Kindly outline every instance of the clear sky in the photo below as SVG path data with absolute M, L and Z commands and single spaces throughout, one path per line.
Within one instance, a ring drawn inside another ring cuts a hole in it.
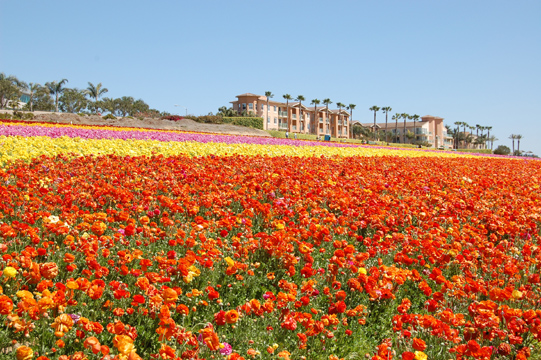
M 0 0 L 0 71 L 25 81 L 42 83 L 68 78 L 68 87 L 86 88 L 89 81 L 95 84 L 101 82 L 108 88 L 110 97 L 131 96 L 141 98 L 154 108 L 175 113 L 207 114 L 234 100 L 235 96 L 247 92 L 260 94 L 272 90 L 276 100 L 282 100 L 282 94 L 304 95 L 307 100 L 330 98 L 334 103 L 357 104 L 353 119 L 370 123 L 374 114 L 367 109 L 373 105 L 392 107 L 393 112 L 440 116 L 449 124 L 459 121 L 493 127 L 492 133 L 500 139 L 495 145 L 503 144 L 511 147 L 510 134 L 522 134 L 521 150 L 530 150 L 541 156 L 541 113 L 537 108 L 541 99 L 541 2 L 537 0 L 503 1 L 440 0 L 354 1 L 204 1 L 86 1 Z

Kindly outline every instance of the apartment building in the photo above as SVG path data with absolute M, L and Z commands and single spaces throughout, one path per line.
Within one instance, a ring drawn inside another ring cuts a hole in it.
M 308 104 L 293 101 L 288 103 L 275 101 L 269 98 L 267 110 L 267 97 L 250 93 L 246 93 L 236 96 L 237 100 L 231 102 L 232 106 L 239 114 L 245 111 L 254 113 L 255 115 L 264 119 L 264 129 L 273 130 L 281 130 L 288 131 L 292 133 L 299 133 L 312 134 L 320 136 L 328 135 L 338 138 L 350 138 L 350 114 L 344 109 L 328 109 L 324 106 L 315 107 Z
M 443 118 L 429 115 L 425 115 L 416 122 L 407 121 L 405 124 L 405 133 L 404 130 L 404 122 L 399 120 L 397 124 L 395 121 L 389 121 L 387 125 L 387 131 L 391 133 L 389 137 L 389 142 L 400 143 L 413 143 L 415 140 L 420 141 L 425 141 L 432 145 L 434 148 L 438 148 L 442 147 L 452 149 L 453 147 L 453 138 L 447 134 L 447 130 L 444 125 Z M 357 121 L 354 121 L 354 126 L 361 126 L 369 128 L 373 131 L 374 123 L 361 123 Z M 385 123 L 376 123 L 376 131 L 385 131 Z

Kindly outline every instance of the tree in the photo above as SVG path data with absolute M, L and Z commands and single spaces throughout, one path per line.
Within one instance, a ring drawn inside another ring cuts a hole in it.
M 97 112 L 97 104 L 99 100 L 99 98 L 109 91 L 108 90 L 107 88 L 102 87 L 102 83 L 98 83 L 95 87 L 91 82 L 88 82 L 88 86 L 85 92 L 88 96 L 94 99 L 95 103 L 95 112 Z
M 62 94 L 59 99 L 59 107 L 62 112 L 74 113 L 78 113 L 84 109 L 86 109 L 88 105 L 88 101 L 86 98 L 86 91 L 77 89 L 64 88 Z
M 392 108 L 388 106 L 380 108 L 384 114 L 385 112 L 385 141 L 388 142 L 388 128 L 387 130 L 388 124 L 388 114 L 391 110 L 392 112 Z
M 326 121 L 329 121 L 329 105 L 333 103 L 329 98 L 327 98 L 323 100 L 322 103 L 326 105 Z M 328 125 L 325 125 L 327 130 Z M 324 132 L 327 133 L 327 131 Z
M 353 121 L 352 112 L 355 108 L 357 106 L 354 104 L 349 104 L 347 108 L 350 110 L 350 122 L 348 128 L 351 133 L 352 130 L 352 125 Z M 349 135 L 352 136 L 352 133 Z
M 271 91 L 266 91 L 265 94 L 267 102 L 266 120 L 264 124 L 264 129 L 266 128 L 268 131 L 268 125 L 270 122 L 268 117 L 269 109 L 269 99 L 274 97 L 274 96 Z M 265 127 L 265 123 L 267 124 Z
M 488 132 L 487 139 L 491 140 L 490 139 L 490 130 L 492 130 L 492 126 L 487 126 L 485 127 Z
M 29 97 L 29 101 L 30 111 L 33 111 L 33 101 L 36 94 L 42 87 L 39 83 L 34 83 L 30 82 L 28 85 Z
M 55 81 L 51 82 L 47 82 L 45 85 L 48 89 L 50 93 L 55 99 L 55 112 L 58 112 L 59 108 L 58 104 L 59 100 L 59 96 L 61 95 L 64 90 L 63 85 L 69 81 L 66 79 L 62 79 L 61 81 L 57 82 Z
M 515 142 L 516 136 L 515 134 L 511 134 L 509 137 L 509 139 L 512 139 L 512 152 L 514 155 L 515 151 Z
M 402 138 L 403 136 L 403 142 L 405 145 L 406 141 L 406 121 L 409 117 L 410 119 L 410 115 L 406 113 L 402 113 L 401 116 L 404 120 L 404 124 L 403 133 Z
M 416 120 L 417 122 L 420 116 L 416 114 L 414 114 L 411 118 L 413 119 L 414 125 L 414 143 L 418 142 L 417 141 L 416 124 Z
M 292 100 L 292 96 L 290 94 L 286 94 L 282 97 L 286 100 L 287 114 L 287 130 L 290 131 L 290 127 L 291 121 L 290 123 L 289 108 L 289 101 Z
M 41 86 L 35 92 L 33 96 L 33 111 L 54 111 L 55 107 L 54 103 L 50 95 L 48 88 Z
M 395 130 L 393 142 L 399 141 L 398 130 L 397 132 L 398 126 L 398 121 L 401 117 L 401 114 L 395 113 L 395 115 L 393 115 L 392 120 L 395 120 Z
M 121 97 L 123 98 L 115 99 L 115 103 L 116 102 L 118 107 L 117 108 L 118 113 L 123 117 L 126 117 L 128 114 L 133 113 L 133 106 L 135 101 L 133 97 L 125 96 Z
M 238 116 L 238 114 L 232 107 L 228 108 L 225 106 L 223 106 L 219 108 L 217 113 L 216 115 L 224 117 L 234 117 Z
M 314 117 L 313 132 L 314 134 L 318 134 L 318 130 L 317 132 L 318 126 L 317 105 L 318 105 L 322 102 L 318 99 L 314 99 L 311 101 L 311 105 L 314 105 Z
M 494 154 L 503 155 L 509 155 L 510 153 L 510 148 L 504 145 L 499 145 L 496 149 L 495 151 L 494 149 Z
M 340 121 L 342 121 L 342 115 L 341 113 L 342 107 L 346 107 L 344 106 L 346 105 L 340 102 L 338 102 L 335 104 L 339 107 L 339 111 L 338 116 Z M 338 138 L 338 133 L 336 135 Z
M 0 73 L 0 110 L 7 106 L 9 100 L 15 97 L 19 98 L 21 88 L 24 84 L 15 77 L 14 75 L 6 76 L 5 73 Z
M 520 141 L 523 137 L 522 135 L 518 134 L 516 135 L 515 136 L 515 137 L 517 141 L 517 151 L 520 155 Z
M 299 102 L 299 131 L 301 130 L 300 125 L 302 122 L 302 101 L 306 100 L 304 99 L 306 98 L 302 95 L 298 95 L 296 99 L 295 100 Z
M 493 148 L 493 143 L 498 140 L 500 139 L 497 139 L 494 135 L 490 137 L 489 136 L 488 141 L 492 142 L 491 143 L 491 151 Z
M 380 108 L 377 106 L 375 105 L 368 109 L 371 111 L 374 111 L 374 126 L 373 131 L 375 135 L 376 129 L 376 114 L 378 110 L 379 112 Z M 374 139 L 375 141 L 375 138 Z

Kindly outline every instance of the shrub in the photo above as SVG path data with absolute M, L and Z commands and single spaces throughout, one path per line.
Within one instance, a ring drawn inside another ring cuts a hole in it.
M 87 114 L 81 112 L 77 114 L 80 116 L 83 117 Z
M 237 125 L 259 129 L 263 129 L 263 118 L 257 117 L 224 117 L 223 120 L 224 123 L 228 123 L 230 124 Z
M 504 145 L 500 145 L 494 150 L 494 154 L 503 155 L 509 155 L 511 152 L 510 148 Z
M 115 116 L 111 114 L 106 114 L 108 115 L 101 117 L 105 120 L 113 119 L 117 119 L 117 117 L 115 117 Z

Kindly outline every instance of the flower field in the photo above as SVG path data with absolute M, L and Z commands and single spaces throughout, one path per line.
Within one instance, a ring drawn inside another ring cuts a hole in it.
M 540 275 L 541 161 L 301 141 L 131 129 L 0 122 L 0 359 L 296 359 L 364 359 L 525 359 L 538 357 L 541 337 L 541 280 Z

